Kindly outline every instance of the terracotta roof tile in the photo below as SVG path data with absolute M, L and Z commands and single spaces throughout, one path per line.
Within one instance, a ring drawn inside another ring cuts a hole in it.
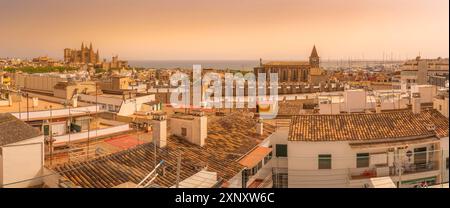
M 240 172 L 244 168 L 236 160 L 251 150 L 264 139 L 274 131 L 274 127 L 268 123 L 264 125 L 264 135 L 261 136 L 256 134 L 256 121 L 252 119 L 237 114 L 231 116 L 225 117 L 208 124 L 208 135 L 205 146 L 201 147 L 190 143 L 180 138 L 174 137 L 169 137 L 166 148 L 156 148 L 157 152 L 156 163 L 164 159 L 165 174 L 157 177 L 154 183 L 159 186 L 164 187 L 169 187 L 175 184 L 176 178 L 176 170 L 177 156 L 180 151 L 182 155 L 181 170 L 181 181 L 199 172 L 201 168 L 207 167 L 207 171 L 217 172 L 219 177 L 226 180 L 230 179 Z M 56 167 L 55 170 L 78 186 L 103 188 L 112 187 L 128 182 L 139 183 L 154 167 L 155 162 L 154 158 L 155 148 L 152 143 L 147 143 L 128 150 L 101 157 L 87 161 L 71 164 L 67 163 Z
M 448 119 L 435 110 L 425 110 L 417 115 L 408 110 L 374 114 L 350 114 L 328 115 L 300 115 L 292 117 L 289 133 L 288 141 L 349 141 L 396 138 L 435 134 L 439 137 L 448 137 Z M 430 124 L 435 126 L 435 131 L 431 131 L 427 128 Z

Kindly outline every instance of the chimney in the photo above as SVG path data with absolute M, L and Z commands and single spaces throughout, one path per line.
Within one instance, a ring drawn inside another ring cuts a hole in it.
M 74 106 L 76 109 L 77 105 L 77 96 L 74 96 L 71 101 L 73 102 L 71 103 L 73 108 Z
M 37 97 L 32 97 L 32 105 L 33 107 L 37 107 L 39 102 L 39 98 Z
M 428 131 L 435 131 L 436 127 L 435 125 L 430 123 L 431 124 L 427 124 L 426 126 Z
M 412 96 L 411 101 L 412 107 L 412 111 L 414 114 L 418 114 L 422 111 L 421 110 L 420 93 L 413 93 Z
M 8 106 L 12 106 L 13 104 L 13 100 L 11 94 L 7 94 L 8 98 Z
M 203 112 L 195 110 L 189 114 L 173 115 L 170 120 L 170 133 L 183 139 L 190 143 L 200 146 L 204 146 L 207 135 L 207 116 L 205 116 Z
M 256 133 L 259 135 L 263 135 L 263 124 L 262 119 L 259 119 L 256 125 Z
M 161 148 L 163 148 L 166 146 L 167 142 L 167 122 L 166 115 L 159 114 L 155 114 L 152 118 L 152 124 L 153 128 L 152 131 L 152 135 L 153 141 L 155 145 Z
M 204 112 L 200 111 L 195 111 L 191 113 L 194 117 L 193 128 L 193 132 L 192 136 L 193 136 L 192 140 L 194 144 L 196 144 L 200 146 L 204 146 L 206 137 L 207 137 L 207 116 L 204 115 Z
M 381 113 L 381 102 L 379 101 L 376 102 L 375 111 L 377 113 Z

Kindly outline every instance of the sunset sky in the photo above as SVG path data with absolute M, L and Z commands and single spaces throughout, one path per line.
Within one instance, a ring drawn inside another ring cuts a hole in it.
M 0 0 L 0 57 L 18 57 L 23 58 L 47 55 L 56 58 L 62 58 L 64 48 L 79 48 L 82 41 L 86 44 L 92 42 L 95 48 L 99 48 L 101 57 L 110 59 L 113 54 L 119 54 L 119 58 L 131 60 L 245 59 L 306 59 L 315 43 L 320 56 L 324 59 L 358 58 L 381 59 L 383 54 L 393 54 L 395 58 L 412 58 L 420 53 L 424 57 L 449 57 L 449 0 L 273 0 L 106 0 Z

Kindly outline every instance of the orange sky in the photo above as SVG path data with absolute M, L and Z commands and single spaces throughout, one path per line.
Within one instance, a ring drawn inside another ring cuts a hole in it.
M 161 60 L 198 59 L 306 59 L 309 55 L 312 45 L 316 44 L 320 56 L 324 59 L 356 58 L 381 59 L 383 54 L 393 54 L 395 58 L 412 58 L 420 53 L 425 57 L 449 56 L 449 0 L 443 0 L 260 0 L 112 0 L 66 0 L 0 0 L 0 57 L 32 57 L 43 55 L 61 58 L 65 47 L 78 48 L 82 42 L 93 42 L 95 48 L 99 48 L 101 57 L 109 59 L 113 54 L 118 54 L 121 58 L 134 60 L 141 59 Z

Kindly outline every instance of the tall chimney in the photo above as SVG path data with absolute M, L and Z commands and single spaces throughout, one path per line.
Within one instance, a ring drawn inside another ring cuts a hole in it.
M 78 98 L 79 97 L 75 96 L 71 99 L 72 103 L 71 103 L 73 108 L 74 106 L 75 108 L 78 107 L 78 101 L 77 103 Z
M 161 148 L 165 147 L 167 143 L 167 122 L 166 115 L 153 115 L 152 122 L 153 127 L 152 132 L 153 141 L 155 145 Z
M 205 140 L 207 136 L 207 117 L 208 116 L 204 115 L 204 112 L 199 111 L 195 111 L 191 113 L 194 117 L 193 136 L 192 140 L 194 144 L 196 144 L 200 146 L 204 146 L 205 144 Z
M 412 112 L 415 114 L 419 114 L 421 111 L 420 93 L 413 93 L 412 96 L 411 100 L 412 108 Z
M 263 135 L 263 124 L 262 119 L 259 119 L 256 125 L 256 131 L 258 135 Z

